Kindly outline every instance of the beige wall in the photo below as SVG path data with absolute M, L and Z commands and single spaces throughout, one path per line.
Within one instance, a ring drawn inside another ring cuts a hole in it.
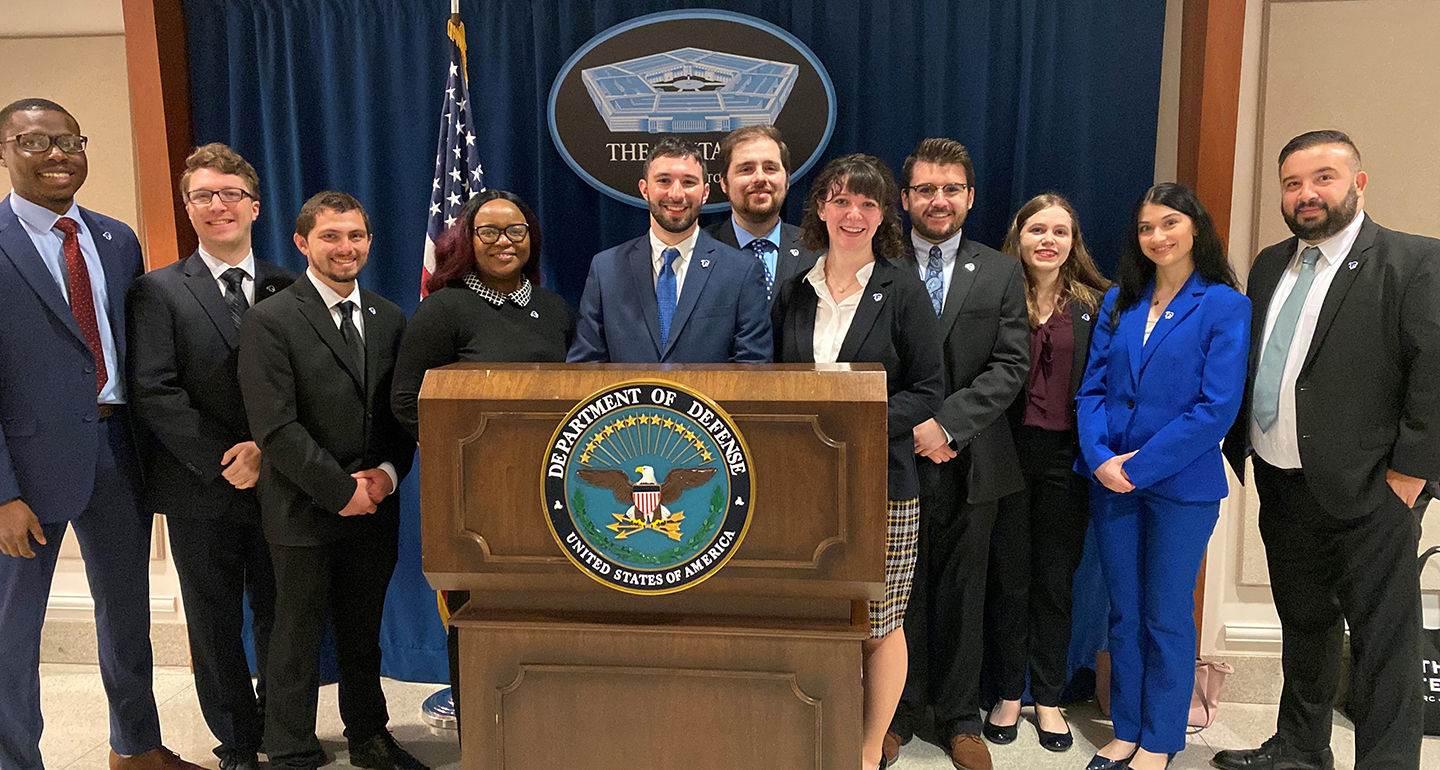
M 43 97 L 57 102 L 74 114 L 88 140 L 89 178 L 77 196 L 80 204 L 117 218 L 139 230 L 134 157 L 123 34 L 75 37 L 0 37 L 0 100 L 0 106 L 23 97 Z M 0 174 L 0 195 L 8 194 L 10 188 L 8 175 Z M 10 2 L 0 3 L 0 11 Z

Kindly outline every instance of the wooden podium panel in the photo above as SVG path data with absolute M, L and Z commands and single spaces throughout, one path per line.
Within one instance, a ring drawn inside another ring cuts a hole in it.
M 420 395 L 422 506 L 424 513 L 424 571 L 436 588 L 479 591 L 538 590 L 600 594 L 620 609 L 653 611 L 655 597 L 638 597 L 638 604 L 579 573 L 564 556 L 547 527 L 541 492 L 544 447 L 571 407 L 597 390 L 626 379 L 661 379 L 694 389 L 714 400 L 733 417 L 750 451 L 756 486 L 750 527 L 734 559 L 715 577 L 684 593 L 688 596 L 711 594 L 826 597 L 838 599 L 879 598 L 883 592 L 886 473 L 885 372 L 877 365 L 730 365 L 659 367 L 541 364 L 457 364 L 428 372 Z M 858 537 L 864 529 L 878 536 Z

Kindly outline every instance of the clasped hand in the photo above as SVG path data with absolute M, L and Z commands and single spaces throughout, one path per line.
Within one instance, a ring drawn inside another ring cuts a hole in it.
M 1117 493 L 1126 493 L 1133 491 L 1135 487 L 1124 470 L 1123 464 L 1136 454 L 1136 450 L 1121 455 L 1117 455 L 1112 457 L 1095 470 L 1094 474 L 1097 480 L 1108 489 Z
M 350 474 L 356 481 L 356 490 L 347 506 L 338 513 L 342 516 L 352 516 L 373 513 L 377 510 L 377 505 L 393 491 L 393 485 L 388 474 L 379 467 Z

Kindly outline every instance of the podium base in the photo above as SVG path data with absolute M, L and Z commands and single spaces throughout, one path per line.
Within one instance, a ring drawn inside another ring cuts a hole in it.
M 421 717 L 423 722 L 430 727 L 445 730 L 456 730 L 458 725 L 451 687 L 438 691 L 426 699 L 421 706 Z

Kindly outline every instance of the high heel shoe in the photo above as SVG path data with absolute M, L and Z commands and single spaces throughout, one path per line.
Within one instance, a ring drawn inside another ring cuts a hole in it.
M 1094 755 L 1086 766 L 1086 770 L 1123 770 L 1134 756 L 1135 752 L 1132 752 L 1132 754 L 1122 759 L 1112 759 L 1101 756 L 1098 752 Z
M 982 732 L 985 738 L 996 745 L 1006 745 L 1014 742 L 1018 736 L 1018 718 L 1016 724 L 1005 726 L 999 726 L 991 723 L 988 714 L 982 726 Z

